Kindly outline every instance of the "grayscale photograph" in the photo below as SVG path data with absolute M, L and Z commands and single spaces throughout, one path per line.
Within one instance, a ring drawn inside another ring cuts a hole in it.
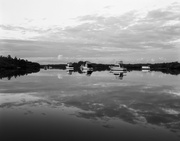
M 180 0 L 0 0 L 0 141 L 180 141 Z

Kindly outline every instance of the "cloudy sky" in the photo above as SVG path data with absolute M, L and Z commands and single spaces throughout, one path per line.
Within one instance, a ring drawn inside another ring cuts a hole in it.
M 119 60 L 123 60 L 125 63 L 148 62 L 159 62 L 180 61 L 180 0 L 0 0 L 0 55 L 8 55 L 15 56 L 44 64 L 47 63 L 64 63 L 70 61 L 88 60 L 93 62 L 112 63 Z

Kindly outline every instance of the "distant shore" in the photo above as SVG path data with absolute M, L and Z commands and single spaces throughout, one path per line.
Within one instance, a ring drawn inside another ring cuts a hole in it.
M 159 63 L 155 63 L 153 64 L 149 63 L 145 63 L 129 64 L 123 64 L 123 67 L 127 69 L 129 71 L 137 70 L 141 70 L 142 68 L 142 66 L 149 66 L 151 71 L 160 71 L 164 73 L 176 75 L 180 74 L 180 63 L 176 61 L 176 62 Z M 101 71 L 110 70 L 110 66 L 115 65 L 113 64 L 105 64 L 95 63 L 90 64 L 92 65 L 94 71 Z M 59 69 L 66 69 L 66 64 L 49 64 L 45 65 L 41 65 L 41 68 L 48 67 L 46 68 Z M 75 63 L 77 62 L 72 63 L 73 67 L 74 67 L 74 71 L 78 71 L 79 73 L 80 69 L 80 66 L 84 64 L 85 64 L 86 61 L 78 61 L 80 62 Z
M 26 60 L 18 58 L 12 58 L 9 54 L 7 57 L 1 56 L 0 57 L 0 73 L 1 75 L 5 74 L 6 76 L 10 73 L 17 75 L 26 74 L 36 72 L 43 68 L 60 69 L 66 70 L 66 64 L 52 64 L 40 65 L 39 63 L 33 62 Z M 177 62 L 171 62 L 155 63 L 153 64 L 149 63 L 145 63 L 127 64 L 123 64 L 123 67 L 127 69 L 127 71 L 140 70 L 142 69 L 142 66 L 149 66 L 151 71 L 160 71 L 164 73 L 175 75 L 176 75 L 180 74 L 180 63 L 176 61 Z M 108 64 L 92 63 L 93 71 L 103 71 L 110 70 L 110 66 L 115 65 L 113 64 Z M 72 63 L 73 67 L 74 67 L 74 71 L 81 73 L 80 66 L 85 64 L 86 61 L 78 61 L 80 62 L 76 62 Z M 1 78 L 4 76 L 0 76 Z

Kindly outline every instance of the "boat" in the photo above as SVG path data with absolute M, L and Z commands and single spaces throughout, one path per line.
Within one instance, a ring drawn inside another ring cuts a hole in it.
M 88 61 L 86 61 L 85 64 L 80 66 L 80 69 L 82 72 L 93 71 L 93 69 L 92 64 Z
M 66 68 L 68 70 L 74 70 L 73 64 L 70 62 L 71 63 L 67 63 Z
M 117 63 L 112 66 L 110 66 L 110 70 L 113 71 L 119 71 L 126 72 L 127 70 L 127 69 L 123 67 L 123 62 L 121 61 L 119 62 L 115 62 Z
M 142 70 L 150 70 L 150 66 L 142 66 Z
M 145 72 L 149 72 L 150 70 L 150 66 L 142 66 L 142 71 Z

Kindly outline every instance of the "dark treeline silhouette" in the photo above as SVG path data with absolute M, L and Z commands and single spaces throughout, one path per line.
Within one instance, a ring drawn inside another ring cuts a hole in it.
M 136 64 L 123 64 L 124 67 L 128 69 L 127 70 L 131 71 L 132 70 L 141 70 L 142 68 L 142 66 L 149 66 L 151 71 L 158 71 L 168 74 L 176 75 L 180 74 L 180 63 L 176 62 L 170 62 L 166 63 L 158 63 L 152 64 L 148 63 Z
M 3 56 L 0 56 L 0 79 L 5 78 L 3 77 L 8 77 L 9 80 L 12 76 L 16 77 L 22 75 L 26 75 L 30 73 L 37 72 L 40 70 L 40 64 L 33 62 L 32 62 L 22 59 L 16 58 L 18 57 L 12 58 L 9 54 L 7 57 Z
M 91 66 L 93 67 L 93 71 L 101 71 L 110 70 L 109 66 L 111 65 L 109 64 L 100 64 L 92 63 Z M 66 68 L 66 64 L 49 64 L 47 65 L 41 65 L 41 68 L 50 68 L 57 69 L 61 69 L 65 70 Z M 81 65 L 85 65 L 86 61 L 78 61 L 80 62 L 75 63 L 77 62 L 72 63 L 73 68 L 74 66 L 74 71 L 81 73 L 80 67 Z
M 176 62 L 170 62 L 166 63 L 158 63 L 152 64 L 148 63 L 134 64 L 123 64 L 125 68 L 132 70 L 130 69 L 137 70 L 141 70 L 142 66 L 150 66 L 151 69 L 154 70 L 169 69 L 175 69 L 180 70 L 180 63 Z
M 123 64 L 122 66 L 128 69 L 127 70 L 127 71 L 140 70 L 142 70 L 142 66 L 149 66 L 151 71 L 160 71 L 164 73 L 175 75 L 176 75 L 180 74 L 180 63 L 176 62 L 170 62 L 166 63 L 158 63 L 152 64 L 148 63 L 128 64 Z M 108 68 L 114 64 L 102 64 L 92 63 L 93 71 L 103 71 L 110 70 L 110 68 Z M 66 64 L 50 64 L 46 65 L 41 65 L 42 69 L 43 68 L 46 66 L 56 69 L 66 69 Z M 86 61 L 78 61 L 80 62 L 75 63 L 77 62 L 72 63 L 73 67 L 74 67 L 74 71 L 81 73 L 80 66 L 85 64 Z
M 40 66 L 38 63 L 32 62 L 22 59 L 18 59 L 17 57 L 13 58 L 9 55 L 7 57 L 1 56 L 0 57 L 0 67 L 1 71 L 3 69 L 10 70 L 14 69 L 13 70 L 17 69 L 22 70 L 37 70 L 41 67 Z
M 45 65 L 40 65 L 40 68 L 43 69 L 43 68 L 46 69 L 46 68 L 49 69 L 51 68 L 56 69 L 60 69 L 65 70 L 66 68 L 66 64 L 49 64 Z

